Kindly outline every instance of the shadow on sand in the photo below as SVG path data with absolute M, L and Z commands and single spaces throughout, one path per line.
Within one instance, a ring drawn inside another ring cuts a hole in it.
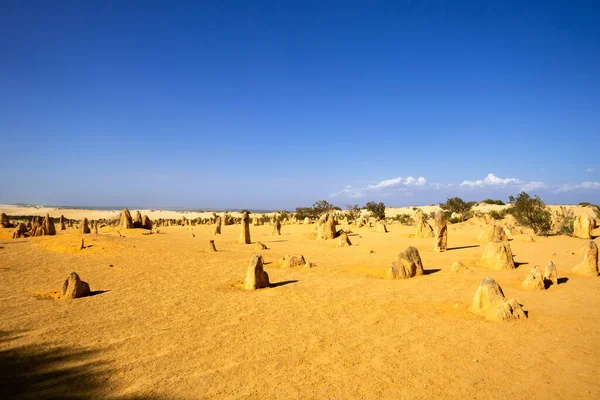
M 456 250 L 467 249 L 472 248 L 476 248 L 481 246 L 479 245 L 470 245 L 466 246 L 463 246 L 448 248 L 447 251 Z
M 0 398 L 15 398 L 74 399 L 100 397 L 107 392 L 101 388 L 99 383 L 103 378 L 111 375 L 107 372 L 101 370 L 102 362 L 90 360 L 97 357 L 98 350 L 79 350 L 75 348 L 60 347 L 49 345 L 37 345 L 10 346 L 7 344 L 24 336 L 22 332 L 11 333 L 0 331 L 0 342 L 4 349 L 0 353 Z
M 424 269 L 424 275 L 430 275 L 438 272 L 442 270 L 440 269 Z
M 270 287 L 272 288 L 286 285 L 291 284 L 298 282 L 298 280 L 287 280 L 289 281 L 284 281 L 273 283 L 271 283 Z

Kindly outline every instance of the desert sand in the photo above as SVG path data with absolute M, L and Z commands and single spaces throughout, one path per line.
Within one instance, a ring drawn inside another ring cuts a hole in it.
M 250 226 L 252 243 L 263 242 L 269 249 L 256 251 L 253 244 L 239 244 L 240 225 L 222 226 L 222 235 L 214 236 L 212 225 L 160 227 L 159 233 L 134 228 L 118 234 L 115 228 L 101 227 L 98 234 L 83 235 L 73 227 L 54 235 L 11 240 L 10 229 L 0 228 L 0 355 L 0 396 L 24 398 L 365 398 L 594 399 L 600 397 L 600 349 L 596 341 L 600 325 L 600 278 L 579 277 L 569 270 L 583 259 L 580 249 L 589 241 L 566 236 L 537 237 L 529 233 L 509 237 L 516 270 L 489 270 L 479 264 L 485 245 L 477 241 L 484 222 L 472 220 L 448 226 L 448 251 L 434 252 L 434 238 L 413 239 L 414 227 L 388 223 L 388 233 L 377 232 L 375 228 L 337 225 L 348 230 L 352 246 L 339 248 L 336 240 L 316 241 L 315 225 L 282 225 L 281 236 L 273 236 L 271 226 Z M 493 322 L 469 311 L 480 282 L 488 276 L 498 281 L 507 297 L 516 298 L 529 317 L 523 321 Z M 405 280 L 385 280 L 386 271 L 398 253 L 410 246 L 418 248 L 426 274 Z M 46 215 L 96 219 L 117 217 L 120 211 L 0 208 L 9 215 Z M 557 266 L 559 283 L 543 291 L 526 290 L 520 286 L 534 265 L 543 268 L 550 259 Z M 250 292 L 241 288 L 251 257 L 259 252 L 263 256 L 272 287 Z M 49 297 L 74 270 L 90 287 L 93 296 L 71 300 L 55 300 Z M 281 268 L 277 262 L 286 255 L 302 255 L 313 267 Z M 150 218 L 179 218 L 182 213 L 145 210 Z M 472 272 L 452 273 L 453 262 L 460 261 Z M 388 216 L 413 212 L 410 208 L 388 210 Z M 213 239 L 217 252 L 207 252 L 209 241 Z M 186 218 L 198 218 L 200 213 L 185 213 Z M 438 207 L 423 207 L 426 214 Z

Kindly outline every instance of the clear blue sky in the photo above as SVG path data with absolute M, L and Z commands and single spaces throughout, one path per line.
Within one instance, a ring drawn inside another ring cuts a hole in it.
M 0 119 L 0 203 L 25 203 L 102 206 L 294 208 L 324 198 L 338 205 L 374 200 L 397 206 L 439 202 L 452 195 L 474 200 L 490 197 L 503 199 L 525 188 L 550 203 L 588 201 L 600 203 L 600 1 L 389 1 L 383 2 L 207 1 L 189 2 L 167 1 L 5 1 L 0 2 Z

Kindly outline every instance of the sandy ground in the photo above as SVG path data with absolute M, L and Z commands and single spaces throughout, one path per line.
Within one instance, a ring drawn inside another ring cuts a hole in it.
M 82 236 L 74 229 L 58 232 L 57 236 L 22 239 L 0 239 L 0 398 L 9 398 L 317 398 L 348 398 L 589 399 L 600 399 L 600 348 L 596 340 L 600 326 L 600 279 L 573 276 L 568 270 L 581 260 L 580 248 L 586 241 L 560 235 L 528 242 L 519 234 L 510 243 L 519 267 L 513 271 L 493 271 L 477 266 L 483 249 L 476 240 L 482 226 L 468 222 L 449 226 L 448 252 L 433 253 L 433 239 L 412 239 L 413 228 L 393 224 L 386 235 L 369 228 L 352 228 L 352 248 L 337 248 L 332 241 L 315 241 L 312 225 L 283 225 L 281 236 L 271 236 L 270 226 L 251 227 L 252 240 L 264 242 L 270 249 L 262 252 L 273 287 L 251 292 L 240 289 L 254 246 L 238 244 L 240 225 L 224 226 L 222 235 L 213 238 L 211 226 L 160 228 L 160 234 L 143 235 L 143 230 L 128 230 L 122 238 L 112 229 L 102 228 L 99 235 L 85 235 L 86 249 L 78 250 Z M 524 321 L 504 323 L 489 322 L 468 311 L 479 282 L 487 275 L 497 279 L 507 296 L 517 298 L 530 317 Z M 396 254 L 410 245 L 419 248 L 427 275 L 400 282 L 381 279 Z M 533 265 L 543 266 L 550 259 L 557 265 L 561 284 L 543 292 L 528 292 L 519 286 Z M 68 301 L 41 299 L 38 294 L 57 289 L 73 270 L 92 286 L 92 297 Z M 283 269 L 275 262 L 286 254 L 302 254 L 315 268 Z M 473 268 L 473 273 L 456 274 L 449 271 L 453 260 Z M 218 253 L 204 252 L 210 239 L 214 238 Z

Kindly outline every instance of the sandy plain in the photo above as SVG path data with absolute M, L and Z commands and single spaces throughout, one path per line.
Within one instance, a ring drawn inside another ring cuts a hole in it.
M 9 240 L 11 229 L 0 229 L 0 398 L 350 398 L 589 399 L 600 398 L 600 349 L 596 342 L 600 325 L 600 278 L 585 278 L 568 272 L 582 257 L 580 250 L 586 240 L 563 236 L 533 237 L 529 234 L 515 235 L 510 242 L 518 268 L 511 271 L 492 271 L 478 265 L 484 247 L 476 240 L 484 223 L 478 220 L 449 225 L 448 252 L 433 252 L 433 239 L 411 239 L 414 227 L 388 224 L 389 233 L 377 233 L 374 228 L 338 226 L 350 230 L 351 248 L 336 248 L 334 241 L 315 241 L 313 225 L 283 225 L 281 236 L 271 236 L 271 226 L 251 226 L 252 242 L 261 241 L 270 248 L 262 252 L 273 287 L 252 292 L 239 289 L 255 247 L 238 243 L 240 225 L 223 226 L 223 235 L 213 236 L 213 226 L 167 226 L 150 235 L 139 229 L 127 230 L 121 238 L 114 228 L 102 227 L 99 234 L 83 235 L 73 228 L 52 236 Z M 488 321 L 468 310 L 480 281 L 488 275 L 499 281 L 507 297 L 515 297 L 529 316 L 523 321 L 500 323 Z M 400 281 L 382 279 L 395 256 L 411 244 L 419 250 L 427 275 Z M 540 293 L 525 290 L 519 285 L 534 265 L 543 266 L 551 259 L 558 268 L 560 284 Z M 69 301 L 47 299 L 39 294 L 57 290 L 72 270 L 90 284 L 93 296 Z M 301 254 L 316 266 L 312 268 L 280 268 L 276 262 L 287 254 Z M 104 218 L 109 211 L 49 210 L 51 216 Z M 460 275 L 449 271 L 453 261 L 460 261 L 474 271 Z M 0 209 L 10 215 L 32 215 L 29 210 Z M 204 252 L 214 238 L 218 253 Z M 84 235 L 86 249 L 78 249 Z M 161 215 L 147 213 L 153 220 Z

